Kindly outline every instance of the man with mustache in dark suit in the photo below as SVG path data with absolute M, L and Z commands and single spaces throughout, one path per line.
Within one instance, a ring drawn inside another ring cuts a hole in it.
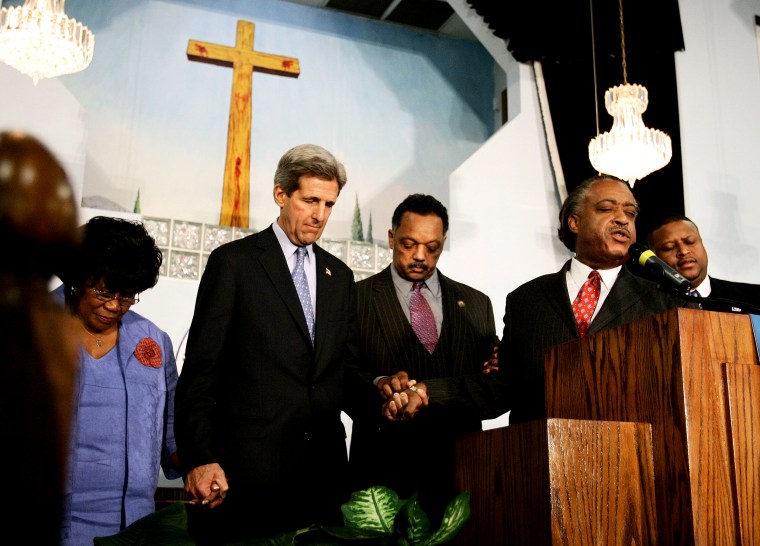
M 392 264 L 379 273 L 357 283 L 357 295 L 360 339 L 360 363 L 377 381 L 380 391 L 392 388 L 393 374 L 401 368 L 417 380 L 474 373 L 494 371 L 494 348 L 498 345 L 492 303 L 486 294 L 443 275 L 437 266 L 448 233 L 449 219 L 446 207 L 431 195 L 411 194 L 397 206 L 392 216 L 388 239 L 393 256 Z M 365 410 L 354 415 L 349 463 L 355 480 L 354 489 L 363 489 L 375 485 L 387 486 L 405 499 L 418 491 L 421 508 L 436 522 L 442 517 L 446 506 L 456 495 L 454 454 L 455 434 L 481 429 L 480 419 L 439 411 L 431 411 L 411 422 L 391 423 L 383 419 L 378 410 L 381 404 L 379 396 L 366 398 Z M 388 463 L 387 450 L 414 444 L 416 457 L 404 461 L 404 472 L 399 474 L 397 465 Z M 430 328 L 416 331 L 419 304 L 430 309 Z

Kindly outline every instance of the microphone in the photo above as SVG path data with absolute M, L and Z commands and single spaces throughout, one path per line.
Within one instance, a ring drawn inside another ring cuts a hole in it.
M 668 286 L 683 294 L 687 294 L 691 288 L 690 281 L 681 275 L 673 268 L 655 255 L 653 251 L 646 246 L 637 242 L 635 242 L 630 245 L 628 252 L 630 257 L 639 263 L 642 267 L 659 280 L 663 281 Z

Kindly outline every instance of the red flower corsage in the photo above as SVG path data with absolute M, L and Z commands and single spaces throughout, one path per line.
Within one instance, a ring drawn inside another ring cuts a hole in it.
M 161 367 L 162 362 L 161 353 L 161 348 L 152 338 L 146 337 L 141 340 L 137 345 L 134 354 L 140 363 L 146 366 L 157 368 Z

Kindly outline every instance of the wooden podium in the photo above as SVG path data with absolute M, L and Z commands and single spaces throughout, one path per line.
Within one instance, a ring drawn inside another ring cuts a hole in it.
M 457 488 L 471 492 L 472 519 L 457 537 L 457 544 L 558 544 L 760 545 L 760 369 L 750 316 L 689 309 L 674 309 L 548 349 L 545 380 L 547 419 L 462 436 L 457 445 Z

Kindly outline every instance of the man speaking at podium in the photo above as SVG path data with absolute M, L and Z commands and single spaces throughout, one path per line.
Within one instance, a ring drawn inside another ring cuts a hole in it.
M 660 290 L 657 284 L 633 274 L 626 267 L 629 246 L 636 240 L 635 222 L 639 208 L 627 182 L 607 175 L 586 179 L 570 193 L 560 210 L 558 236 L 565 246 L 576 254 L 558 272 L 544 275 L 527 282 L 507 295 L 504 319 L 504 328 L 499 350 L 500 374 L 434 379 L 417 385 L 418 392 L 398 395 L 383 407 L 384 414 L 390 419 L 410 418 L 424 405 L 418 391 L 426 393 L 431 407 L 440 404 L 477 412 L 481 418 L 491 418 L 511 409 L 510 424 L 545 417 L 544 388 L 544 351 L 550 347 L 672 308 L 685 305 L 681 299 Z

